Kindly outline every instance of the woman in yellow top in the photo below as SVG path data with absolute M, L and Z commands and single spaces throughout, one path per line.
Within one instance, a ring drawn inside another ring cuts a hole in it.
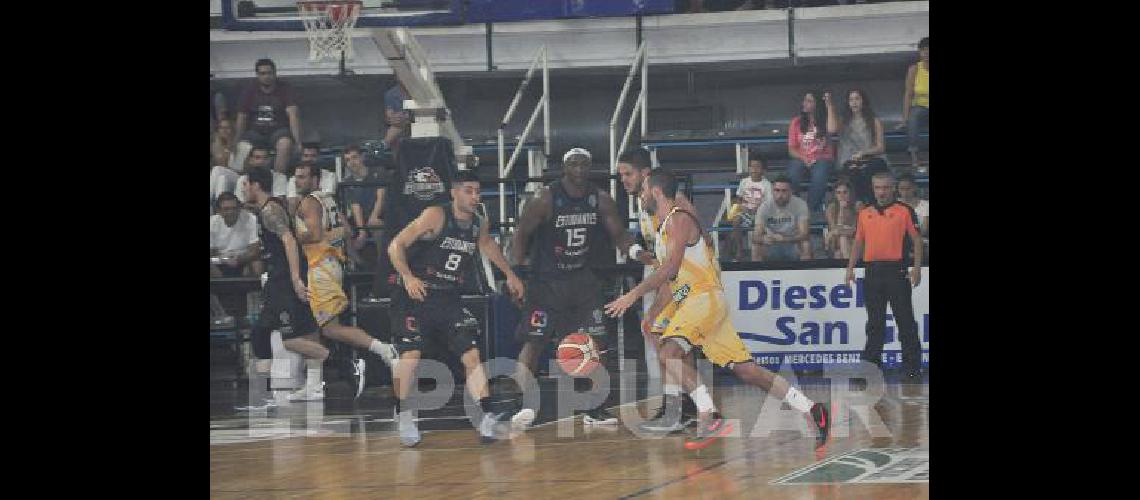
M 919 165 L 918 156 L 918 139 L 920 123 L 928 127 L 929 121 L 929 37 L 923 37 L 918 44 L 920 59 L 908 69 L 904 99 L 903 120 L 906 124 L 908 136 L 908 150 L 910 154 L 912 165 L 917 168 L 920 173 L 927 173 L 927 167 Z

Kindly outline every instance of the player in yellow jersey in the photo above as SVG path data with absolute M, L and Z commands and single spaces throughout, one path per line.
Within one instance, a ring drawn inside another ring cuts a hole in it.
M 642 430 L 649 432 L 672 432 L 679 431 L 691 424 L 695 424 L 697 415 L 696 407 L 687 393 L 681 391 L 681 385 L 663 384 L 663 402 L 654 416 L 640 426 Z M 636 148 L 620 155 L 618 159 L 617 170 L 624 187 L 631 197 L 639 195 L 644 179 L 648 177 L 652 170 L 652 160 L 649 152 L 641 148 Z M 648 250 L 641 253 L 644 249 L 637 243 L 630 248 L 630 256 L 640 256 L 643 263 L 656 267 L 660 264 L 652 255 L 658 218 L 645 210 L 639 210 L 638 215 L 641 236 Z M 660 337 L 665 325 L 652 323 L 653 316 L 647 313 L 641 323 L 642 334 L 646 337 L 647 348 L 656 349 L 660 341 Z M 669 294 L 667 285 L 663 285 L 656 296 L 653 310 L 661 311 L 660 307 L 668 303 Z M 665 418 L 666 407 L 677 406 L 676 398 L 680 399 L 681 419 Z M 696 209 L 682 193 L 675 198 L 679 206 L 696 214 Z M 658 360 L 661 365 L 661 373 L 665 373 L 663 359 L 658 356 Z M 700 385 L 694 381 L 693 386 Z
M 818 432 L 817 446 L 825 445 L 830 427 L 830 413 L 825 405 L 813 402 L 782 378 L 757 364 L 740 339 L 729 317 L 718 266 L 711 247 L 702 237 L 702 232 L 696 216 L 678 206 L 676 201 L 677 181 L 671 173 L 658 169 L 643 181 L 641 192 L 642 208 L 662 218 L 656 233 L 655 254 L 661 265 L 634 289 L 605 306 L 607 314 L 618 318 L 645 293 L 668 283 L 672 299 L 658 317 L 668 321 L 657 353 L 666 361 L 666 384 L 683 384 L 696 379 L 694 365 L 687 355 L 695 347 L 699 347 L 710 361 L 732 371 L 741 381 L 761 388 L 808 416 Z M 704 448 L 714 440 L 729 434 L 733 429 L 719 414 L 705 385 L 701 384 L 688 390 L 699 411 L 700 422 L 696 435 L 686 440 L 685 447 L 691 450 Z
M 300 200 L 298 204 L 296 225 L 297 231 L 308 266 L 307 282 L 309 295 L 309 304 L 322 334 L 328 337 L 377 354 L 388 364 L 394 367 L 397 361 L 395 349 L 392 345 L 373 338 L 360 328 L 341 324 L 338 317 L 348 307 L 348 299 L 343 288 L 343 264 L 345 259 L 344 242 L 345 227 L 333 195 L 317 190 L 320 180 L 320 169 L 311 163 L 303 163 L 296 168 L 295 181 Z M 356 397 L 359 397 L 364 387 L 364 359 L 357 359 L 353 362 L 353 374 L 356 384 Z

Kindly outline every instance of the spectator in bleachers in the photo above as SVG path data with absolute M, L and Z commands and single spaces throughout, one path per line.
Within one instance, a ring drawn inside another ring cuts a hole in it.
M 411 120 L 410 113 L 403 108 L 403 101 L 410 98 L 407 92 L 401 84 L 397 83 L 387 90 L 384 95 L 384 122 L 386 126 L 383 142 L 390 149 L 395 151 L 398 138 L 410 135 L 410 126 Z
M 259 143 L 253 145 L 248 156 L 245 167 L 246 172 L 251 168 L 260 167 L 267 167 L 269 164 L 269 150 L 268 146 Z M 284 174 L 275 171 L 272 172 L 273 180 L 273 191 L 272 196 L 287 196 L 289 180 Z M 249 202 L 245 197 L 245 191 L 240 187 L 247 182 L 248 176 L 243 174 L 238 179 L 235 193 L 243 205 Z
M 319 190 L 331 194 L 336 195 L 336 188 L 339 182 L 334 172 L 318 168 L 320 173 Z M 298 165 L 315 165 L 319 157 L 319 144 L 310 142 L 302 144 L 301 159 Z M 289 177 L 287 188 L 287 197 L 295 197 L 298 193 L 295 180 L 296 170 L 294 166 L 294 177 Z
M 222 120 L 230 119 L 230 113 L 226 97 L 223 92 L 214 87 L 214 81 L 213 74 L 211 74 L 211 132 L 213 132 L 217 126 L 218 122 Z
M 276 149 L 276 158 L 273 170 L 284 175 L 288 169 L 295 145 L 301 145 L 301 124 L 297 102 L 292 88 L 283 82 L 277 80 L 275 63 L 269 59 L 259 59 L 255 64 L 257 80 L 244 90 L 239 102 L 236 121 L 237 137 L 252 143 L 265 143 Z
M 386 189 L 386 185 L 390 180 L 387 175 L 391 172 L 384 169 L 370 169 L 374 178 L 386 184 L 375 188 L 375 200 L 372 204 L 372 209 L 367 220 L 367 225 L 372 227 L 384 225 L 382 211 Z
M 383 186 L 378 187 L 352 187 L 345 190 L 345 195 L 348 206 L 347 214 L 353 231 L 349 239 L 349 253 L 356 265 L 364 265 L 369 266 L 376 261 L 376 244 L 368 242 L 369 231 L 365 228 L 377 202 L 378 197 L 383 197 Z M 350 145 L 344 148 L 344 161 L 347 167 L 345 181 L 356 182 L 382 182 L 381 178 L 365 165 L 360 147 L 356 145 Z
M 256 217 L 248 211 L 241 208 L 238 199 L 232 192 L 222 192 L 216 200 L 217 214 L 210 217 L 211 277 L 259 276 L 263 270 L 263 265 L 259 259 L 260 249 Z
M 233 193 L 236 188 L 237 180 L 241 173 L 240 168 L 235 169 L 236 157 L 234 136 L 231 122 L 227 119 L 218 120 L 218 124 L 211 142 L 211 159 L 210 186 L 211 202 L 215 201 L 220 193 L 225 192 Z
M 740 206 L 739 214 L 732 219 L 733 229 L 730 238 L 730 247 L 733 253 L 733 257 L 739 260 L 744 260 L 742 247 L 745 240 L 745 232 L 753 229 L 755 225 L 755 215 L 761 204 L 772 197 L 772 183 L 764 177 L 766 169 L 766 159 L 757 152 L 752 152 L 749 159 L 749 176 L 741 180 L 733 201 Z M 752 243 L 750 255 L 755 259 L 759 251 L 758 247 Z
M 871 189 L 871 178 L 875 173 L 888 171 L 888 164 L 883 153 L 885 152 L 882 123 L 876 116 L 866 93 L 860 89 L 853 89 L 848 92 L 841 114 L 836 112 L 829 93 L 823 95 L 827 110 L 827 127 L 829 134 L 839 134 L 838 163 L 851 181 L 854 191 L 853 196 L 859 209 L 874 202 L 874 196 Z
M 224 118 L 219 120 L 211 142 L 211 166 L 229 166 L 234 154 L 235 150 L 234 130 L 230 120 Z
M 806 198 L 807 206 L 812 213 L 821 212 L 821 204 L 827 189 L 828 180 L 835 161 L 835 149 L 826 132 L 827 116 L 825 106 L 817 101 L 817 96 L 822 99 L 823 93 L 810 91 L 803 94 L 800 105 L 801 109 L 799 115 L 793 118 L 789 126 L 788 139 L 788 153 L 791 158 L 787 167 L 787 174 L 794 190 L 799 190 L 806 177 L 810 177 L 810 185 Z
M 772 181 L 772 197 L 761 204 L 756 213 L 756 228 L 753 233 L 752 242 L 757 251 L 753 258 L 757 261 L 784 261 L 807 260 L 812 258 L 809 229 L 810 213 L 806 202 L 792 193 L 792 184 L 787 178 L 781 176 Z
M 903 107 L 903 117 L 908 137 L 908 150 L 910 154 L 912 165 L 920 173 L 927 173 L 928 167 L 920 164 L 918 157 L 920 128 L 929 126 L 929 37 L 923 37 L 918 44 L 919 54 L 919 61 L 909 67 L 907 72 Z
M 858 211 L 853 200 L 851 185 L 845 178 L 841 178 L 836 184 L 834 190 L 835 198 L 828 206 L 826 210 L 827 226 L 827 234 L 824 241 L 824 247 L 829 257 L 848 259 L 853 246 Z
M 918 218 L 918 222 L 921 235 L 926 238 L 928 234 L 929 204 L 928 200 L 919 198 L 918 195 L 917 185 L 912 175 L 908 174 L 904 174 L 899 176 L 897 189 L 899 194 L 899 200 L 913 208 Z

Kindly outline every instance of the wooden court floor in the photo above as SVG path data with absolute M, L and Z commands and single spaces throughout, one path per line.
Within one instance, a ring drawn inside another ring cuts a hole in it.
M 403 449 L 391 426 L 391 408 L 336 410 L 336 403 L 280 409 L 272 414 L 211 415 L 210 482 L 211 498 L 564 498 L 587 499 L 642 498 L 902 499 L 929 497 L 928 464 L 928 385 L 887 384 L 883 397 L 860 412 L 833 401 L 835 428 L 826 449 L 816 450 L 811 436 L 788 427 L 792 413 L 785 410 L 783 420 L 770 417 L 778 402 L 767 401 L 763 390 L 718 382 L 713 394 L 722 413 L 738 420 L 739 437 L 726 438 L 699 453 L 683 450 L 681 434 L 655 439 L 640 438 L 624 426 L 585 428 L 576 417 L 540 422 L 525 432 L 512 432 L 504 425 L 504 439 L 492 445 L 481 445 L 467 420 L 444 416 L 422 421 L 423 442 L 414 449 Z M 615 413 L 639 411 L 644 416 L 659 404 L 658 396 L 614 408 Z M 805 392 L 813 399 L 827 401 L 834 391 L 804 383 Z

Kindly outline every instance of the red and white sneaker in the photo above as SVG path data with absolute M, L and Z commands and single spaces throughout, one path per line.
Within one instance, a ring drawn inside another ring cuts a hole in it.
M 831 420 L 830 413 L 827 406 L 822 403 L 817 402 L 811 408 L 809 412 L 809 416 L 813 426 L 818 432 L 817 439 L 817 448 L 825 446 L 827 442 L 831 425 Z
M 732 424 L 723 419 L 719 413 L 715 412 L 707 420 L 702 419 L 698 426 L 696 434 L 685 441 L 684 446 L 687 450 L 700 450 L 705 448 L 711 444 L 717 439 L 722 438 L 728 435 L 732 432 L 733 428 Z

